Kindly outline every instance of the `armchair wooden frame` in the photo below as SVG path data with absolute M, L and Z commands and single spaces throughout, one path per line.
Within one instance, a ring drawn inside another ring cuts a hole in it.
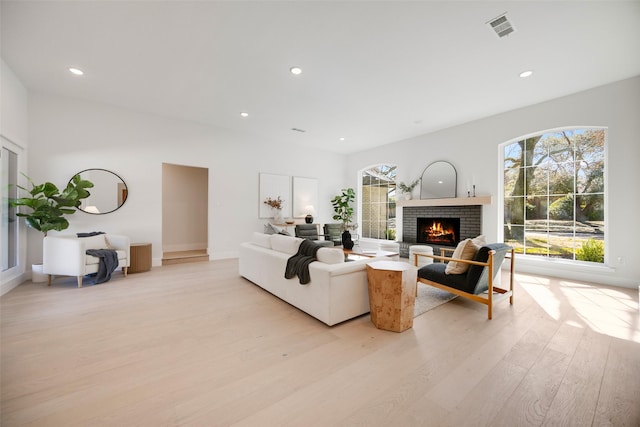
M 414 265 L 417 265 L 419 255 L 426 257 L 442 262 L 448 262 L 453 261 L 473 265 L 481 266 L 488 269 L 488 288 L 486 293 L 478 294 L 469 293 L 437 282 L 418 277 L 418 281 L 473 301 L 487 305 L 488 313 L 488 319 L 492 320 L 492 311 L 494 302 L 498 302 L 508 298 L 511 305 L 513 304 L 514 256 L 516 251 L 512 248 L 508 254 L 507 258 L 510 258 L 510 273 L 509 288 L 507 289 L 493 285 L 494 269 L 502 266 L 494 266 L 494 260 L 495 250 L 489 251 L 487 262 L 482 262 L 453 258 L 445 256 L 446 251 L 453 252 L 455 249 L 441 248 L 441 256 L 417 253 L 414 254 Z

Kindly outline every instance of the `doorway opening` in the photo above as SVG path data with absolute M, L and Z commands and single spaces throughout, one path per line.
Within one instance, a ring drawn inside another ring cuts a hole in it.
M 209 261 L 208 248 L 208 169 L 204 168 L 162 163 L 162 265 L 166 265 L 190 262 Z

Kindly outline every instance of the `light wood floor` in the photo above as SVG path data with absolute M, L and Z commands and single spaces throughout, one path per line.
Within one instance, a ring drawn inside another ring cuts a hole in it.
M 518 275 L 514 306 L 503 303 L 495 309 L 493 321 L 487 321 L 485 306 L 458 298 L 415 319 L 413 328 L 401 334 L 374 329 L 367 315 L 330 328 L 239 277 L 236 260 L 166 266 L 125 278 L 117 272 L 109 283 L 76 289 L 74 278 L 58 278 L 50 289 L 44 284 L 24 283 L 1 298 L 1 426 L 368 426 L 640 426 L 640 340 L 637 291 Z

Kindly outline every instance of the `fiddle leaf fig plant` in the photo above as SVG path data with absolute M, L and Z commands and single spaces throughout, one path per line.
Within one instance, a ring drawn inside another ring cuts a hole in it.
M 31 212 L 20 212 L 15 215 L 23 217 L 29 227 L 42 232 L 46 236 L 50 230 L 61 231 L 69 228 L 69 223 L 65 216 L 76 212 L 76 208 L 80 206 L 81 200 L 91 196 L 87 189 L 93 187 L 93 183 L 87 180 L 82 180 L 79 174 L 74 176 L 62 192 L 51 181 L 36 185 L 31 178 L 23 174 L 31 184 L 31 189 L 27 189 L 21 186 L 16 186 L 30 195 L 9 201 L 12 206 L 22 206 L 30 208 Z
M 331 201 L 335 213 L 332 218 L 337 221 L 341 221 L 343 225 L 343 230 L 356 229 L 358 224 L 353 223 L 354 208 L 350 205 L 355 201 L 355 190 L 352 188 L 341 189 L 341 194 L 335 196 Z

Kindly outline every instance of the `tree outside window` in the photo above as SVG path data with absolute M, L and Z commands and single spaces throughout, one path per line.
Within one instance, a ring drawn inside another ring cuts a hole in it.
M 605 163 L 605 130 L 593 128 L 564 130 L 537 135 L 504 146 L 504 230 L 505 242 L 515 247 L 517 252 L 537 256 L 604 263 L 605 209 L 604 175 Z

